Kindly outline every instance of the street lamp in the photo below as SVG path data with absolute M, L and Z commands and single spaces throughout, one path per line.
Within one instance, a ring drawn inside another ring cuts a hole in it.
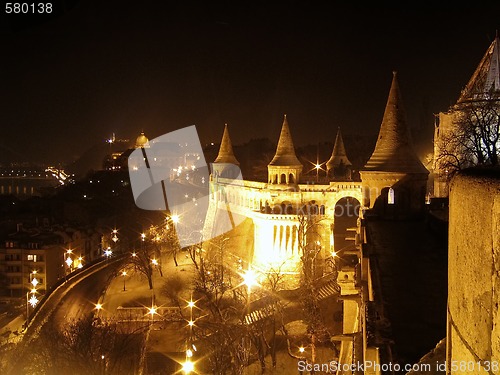
M 157 314 L 157 307 L 153 305 L 148 309 L 148 310 L 147 314 L 151 315 L 151 319 L 154 324 L 154 315 Z
M 189 374 L 193 372 L 195 368 L 194 365 L 194 364 L 191 360 L 187 358 L 185 362 L 183 363 L 182 364 L 182 370 L 184 374 Z
M 126 283 L 125 275 L 126 277 L 127 273 L 124 269 L 121 274 L 123 277 L 123 291 L 126 291 L 126 286 L 125 281 Z

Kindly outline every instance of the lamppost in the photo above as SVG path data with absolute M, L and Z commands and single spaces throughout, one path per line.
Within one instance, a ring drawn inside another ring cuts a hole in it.
M 35 270 L 33 270 L 30 275 L 31 280 L 30 281 L 33 287 L 31 290 L 26 293 L 26 323 L 30 322 L 29 321 L 29 305 L 30 307 L 30 304 L 33 309 L 39 301 L 35 294 L 37 293 L 36 287 L 39 283 L 35 276 L 38 272 Z M 30 298 L 30 294 L 31 292 L 31 296 Z
M 127 273 L 124 269 L 121 274 L 123 277 L 123 291 L 126 291 L 126 278 L 125 278 L 127 275 Z
M 73 261 L 71 257 L 71 255 L 73 251 L 72 249 L 67 249 L 65 255 L 65 262 L 67 266 L 67 268 L 65 272 L 65 276 L 69 273 L 71 273 L 71 266 Z

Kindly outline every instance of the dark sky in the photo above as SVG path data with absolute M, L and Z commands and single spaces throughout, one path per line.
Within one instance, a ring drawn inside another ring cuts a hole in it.
M 97 142 L 103 142 L 115 131 L 117 138 L 135 139 L 142 128 L 150 139 L 173 130 L 196 124 L 202 143 L 220 141 L 224 123 L 228 122 L 234 145 L 254 138 L 268 137 L 276 142 L 279 133 L 283 114 L 287 114 L 296 146 L 333 140 L 338 126 L 347 134 L 377 135 L 392 77 L 392 71 L 397 70 L 408 119 L 416 144 L 429 148 L 433 129 L 433 113 L 446 110 L 458 97 L 500 27 L 500 6 L 463 8 L 458 5 L 438 9 L 405 3 L 403 7 L 369 8 L 324 1 L 252 2 L 237 1 L 196 3 L 180 1 L 175 4 L 157 1 L 54 0 L 55 14 L 51 17 L 17 15 L 1 18 L 0 41 L 2 52 L 0 62 L 1 133 L 0 145 L 14 151 L 21 158 L 38 161 L 71 161 Z

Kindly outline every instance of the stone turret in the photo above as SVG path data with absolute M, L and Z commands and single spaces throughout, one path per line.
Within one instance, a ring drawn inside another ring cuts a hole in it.
M 286 114 L 285 114 L 275 156 L 269 164 L 268 167 L 268 183 L 271 185 L 283 185 L 296 186 L 300 178 L 303 167 L 296 155 L 294 146 L 287 119 Z
M 396 72 L 393 72 L 393 78 L 383 118 L 375 148 L 370 158 L 360 172 L 363 187 L 364 197 L 363 205 L 367 208 L 372 208 L 380 215 L 395 217 L 405 217 L 420 213 L 424 209 L 427 181 L 429 172 L 418 158 L 413 148 L 404 110 Z
M 328 177 L 335 179 L 342 180 L 351 179 L 351 174 L 352 164 L 347 157 L 343 140 L 340 127 L 339 126 L 337 133 L 331 157 L 326 164 L 327 172 Z
M 229 135 L 228 126 L 229 125 L 225 124 L 224 130 L 220 147 L 218 155 L 212 165 L 213 173 L 216 177 L 235 178 L 239 175 L 239 163 L 234 154 L 231 140 Z

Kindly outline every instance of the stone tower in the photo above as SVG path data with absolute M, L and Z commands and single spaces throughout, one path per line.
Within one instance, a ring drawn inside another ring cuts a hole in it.
M 303 166 L 296 156 L 295 150 L 286 115 L 285 114 L 275 156 L 269 164 L 268 167 L 268 183 L 271 187 L 275 186 L 278 188 L 292 188 L 296 187 L 299 181 Z
M 227 124 L 225 124 L 224 130 L 220 147 L 218 155 L 212 165 L 213 175 L 217 177 L 230 178 L 236 178 L 239 174 L 239 163 L 234 154 L 232 144 L 230 138 Z
M 330 179 L 337 180 L 350 180 L 351 176 L 352 164 L 347 157 L 343 140 L 340 127 L 339 126 L 337 133 L 334 146 L 331 157 L 326 164 L 327 174 Z
M 421 213 L 425 205 L 426 187 L 429 172 L 418 158 L 413 149 L 404 111 L 396 72 L 393 72 L 393 78 L 379 134 L 374 151 L 368 161 L 360 172 L 363 191 L 363 207 L 372 209 L 381 216 L 402 218 L 412 216 Z
M 465 154 L 452 142 L 450 142 L 457 130 L 456 124 L 460 117 L 464 108 L 475 106 L 479 107 L 478 113 L 485 113 L 486 103 L 490 102 L 499 101 L 500 95 L 500 39 L 498 33 L 484 55 L 469 81 L 461 93 L 456 103 L 447 110 L 449 111 L 439 113 L 436 118 L 434 137 L 434 164 L 433 168 L 434 188 L 434 196 L 439 197 L 448 197 L 448 193 L 449 181 L 453 174 L 453 166 L 457 164 L 455 157 L 446 158 L 445 154 L 451 154 L 459 158 L 463 166 L 467 166 Z

